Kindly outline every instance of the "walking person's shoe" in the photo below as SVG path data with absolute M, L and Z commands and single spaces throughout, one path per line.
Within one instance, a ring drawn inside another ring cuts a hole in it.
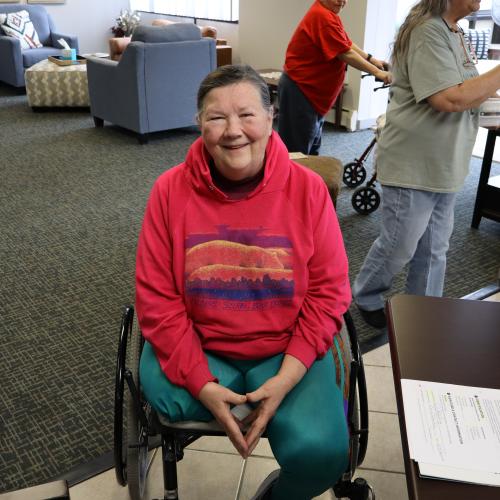
M 272 489 L 277 480 L 279 476 L 280 470 L 278 469 L 269 474 L 265 480 L 261 484 L 258 489 L 256 493 L 250 500 L 270 500 L 271 498 Z
M 385 312 L 383 308 L 371 311 L 363 309 L 359 306 L 357 306 L 360 313 L 364 321 L 371 326 L 375 328 L 381 329 L 387 327 L 387 322 Z

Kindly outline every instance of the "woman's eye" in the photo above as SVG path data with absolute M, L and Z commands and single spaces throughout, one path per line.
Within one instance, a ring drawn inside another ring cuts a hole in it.
M 212 116 L 214 117 L 210 117 L 209 116 L 208 121 L 215 121 L 225 119 L 221 116 Z
M 255 116 L 251 113 L 244 113 L 240 116 L 244 118 L 252 117 Z

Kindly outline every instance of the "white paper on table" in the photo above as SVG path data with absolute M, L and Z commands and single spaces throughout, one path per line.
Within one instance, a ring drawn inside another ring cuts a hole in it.
M 444 479 L 452 481 L 465 482 L 469 483 L 500 487 L 500 473 L 491 472 L 457 468 L 440 465 L 430 464 L 418 462 L 419 474 L 422 477 L 440 479 Z
M 500 390 L 405 379 L 401 381 L 410 458 L 422 463 L 497 473 L 500 473 Z

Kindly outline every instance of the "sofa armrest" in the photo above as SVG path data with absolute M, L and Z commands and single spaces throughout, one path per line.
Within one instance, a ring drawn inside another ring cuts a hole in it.
M 87 61 L 87 72 L 91 112 L 93 116 L 130 129 L 143 134 L 146 126 L 142 110 L 145 110 L 144 69 L 144 51 L 142 42 L 132 42 L 128 47 L 119 62 L 101 58 L 89 57 Z
M 15 63 L 22 63 L 22 55 L 20 41 L 13 37 L 0 35 L 0 59 L 3 67 L 4 63 L 10 59 Z
M 71 48 L 75 48 L 77 53 L 79 52 L 78 37 L 73 35 L 66 35 L 61 33 L 55 32 L 51 32 L 51 36 L 52 46 L 58 48 L 63 48 L 58 42 L 59 39 L 62 38 L 66 41 Z
M 0 36 L 0 80 L 16 86 L 22 86 L 24 81 L 23 75 L 24 71 L 20 41 L 14 37 L 4 36 Z

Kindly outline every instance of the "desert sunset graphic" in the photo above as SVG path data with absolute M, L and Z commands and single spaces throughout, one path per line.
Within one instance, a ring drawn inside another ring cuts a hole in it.
M 293 267 L 293 252 L 288 239 L 280 236 L 262 235 L 259 230 L 243 230 L 231 231 L 225 226 L 221 226 L 216 234 L 191 236 L 191 246 L 186 248 L 185 270 L 186 280 L 186 291 L 189 296 L 234 301 L 264 301 L 270 299 L 289 299 L 294 295 Z

